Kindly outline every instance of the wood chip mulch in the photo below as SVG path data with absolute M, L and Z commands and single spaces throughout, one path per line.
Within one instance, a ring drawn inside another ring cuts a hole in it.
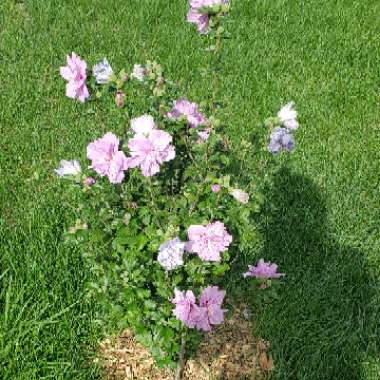
M 245 319 L 241 308 L 234 310 L 233 316 L 207 336 L 198 349 L 195 356 L 187 361 L 182 374 L 182 380 L 233 380 L 254 379 L 260 380 L 269 378 L 274 368 L 273 360 L 268 352 L 270 344 L 262 339 L 253 338 L 254 321 Z M 146 348 L 135 340 L 132 334 L 128 329 L 115 339 L 107 339 L 100 343 L 99 358 L 104 365 L 105 373 L 105 379 L 110 380 L 174 380 L 174 371 L 167 369 L 159 369 L 154 365 L 154 361 Z

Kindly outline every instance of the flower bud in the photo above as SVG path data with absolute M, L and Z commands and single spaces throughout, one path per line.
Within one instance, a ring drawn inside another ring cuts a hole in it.
M 83 180 L 85 181 L 83 181 L 86 186 L 91 186 L 95 184 L 96 182 L 96 180 L 92 177 L 88 177 Z
M 127 207 L 128 205 L 128 208 L 132 209 L 136 209 L 138 207 L 136 202 L 128 202 Z
M 212 184 L 211 186 L 211 190 L 215 193 L 216 193 L 220 192 L 221 188 L 222 187 L 218 184 Z
M 115 98 L 115 102 L 117 107 L 119 108 L 123 108 L 125 104 L 125 94 L 121 91 L 117 91 Z

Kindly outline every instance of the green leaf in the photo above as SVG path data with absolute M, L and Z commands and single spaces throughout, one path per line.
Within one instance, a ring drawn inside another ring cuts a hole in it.
M 225 263 L 224 264 L 215 266 L 213 269 L 213 275 L 217 276 L 221 276 L 225 274 L 230 268 L 229 264 Z

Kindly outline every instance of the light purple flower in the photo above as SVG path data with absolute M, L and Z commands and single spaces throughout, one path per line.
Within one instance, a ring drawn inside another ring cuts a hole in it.
M 60 163 L 60 167 L 57 169 L 55 169 L 55 172 L 61 177 L 68 175 L 71 176 L 75 176 L 81 173 L 81 168 L 80 163 L 76 160 L 61 160 Z
M 210 17 L 207 11 L 202 11 L 201 8 L 208 7 L 212 7 L 216 5 L 223 4 L 228 4 L 230 0 L 189 0 L 190 9 L 187 15 L 187 22 L 194 23 L 197 27 L 197 31 L 201 34 L 208 34 L 209 30 L 209 25 Z
M 185 248 L 186 243 L 182 242 L 178 237 L 168 241 L 160 245 L 157 260 L 163 268 L 164 267 L 167 271 L 172 270 L 182 265 L 183 265 L 183 255 Z
M 277 273 L 277 270 L 278 266 L 269 262 L 265 262 L 264 259 L 260 259 L 257 264 L 256 266 L 248 265 L 248 271 L 242 275 L 245 277 L 268 278 L 278 278 L 285 275 L 286 274 L 281 273 Z
M 295 104 L 291 101 L 286 105 L 281 108 L 277 115 L 281 122 L 284 127 L 289 130 L 295 130 L 297 129 L 299 125 L 297 119 L 297 112 L 294 108 Z
M 200 305 L 197 318 L 196 324 L 196 328 L 200 330 L 207 331 L 211 331 L 211 325 L 218 325 L 224 323 L 224 314 L 227 310 L 221 308 L 225 295 L 225 291 L 220 291 L 217 286 L 209 286 L 205 289 L 204 289 L 200 297 Z
M 212 184 L 211 187 L 212 192 L 217 193 L 221 190 L 221 186 L 218 184 Z
M 97 172 L 101 176 L 107 176 L 112 184 L 121 183 L 124 178 L 124 171 L 128 169 L 126 155 L 121 151 L 119 151 L 119 140 L 112 132 L 108 132 L 101 138 L 89 144 L 87 148 L 87 155 L 88 159 L 92 160 L 91 168 Z
M 73 52 L 71 58 L 68 54 L 67 59 L 67 66 L 60 67 L 60 74 L 64 79 L 68 81 L 66 88 L 66 96 L 73 99 L 77 99 L 83 103 L 90 96 L 86 84 L 86 80 L 87 76 L 86 72 L 87 66 L 86 62 L 83 60 Z
M 187 326 L 191 328 L 195 327 L 198 317 L 198 311 L 199 307 L 194 303 L 196 302 L 195 297 L 192 291 L 186 291 L 186 292 L 175 289 L 174 291 L 175 295 L 175 299 L 172 299 L 172 303 L 176 305 L 173 311 L 174 316 L 181 321 Z
M 247 204 L 249 201 L 249 194 L 240 189 L 232 189 L 230 192 L 230 193 L 235 199 L 244 204 Z
M 218 221 L 213 223 L 209 223 L 207 226 L 197 225 L 191 225 L 188 229 L 188 238 L 189 240 L 186 246 L 186 251 L 193 253 L 197 253 L 200 258 L 205 261 L 220 261 L 221 259 L 220 253 L 225 252 L 232 241 L 232 236 L 227 231 L 223 223 Z
M 181 99 L 174 102 L 174 105 L 171 111 L 166 115 L 172 119 L 179 119 L 182 115 L 186 118 L 188 123 L 190 127 L 195 128 L 200 125 L 204 125 L 207 123 L 206 119 L 203 114 L 199 112 L 197 104 L 189 101 L 186 99 Z
M 268 148 L 269 152 L 274 153 L 278 153 L 284 150 L 286 151 L 290 151 L 294 149 L 295 144 L 294 140 L 294 136 L 286 129 L 284 128 L 276 127 L 272 132 L 270 138 L 270 142 L 268 146 Z
M 210 128 L 205 128 L 205 129 L 199 132 L 198 131 L 198 135 L 202 141 L 207 141 L 209 137 L 211 130 Z
M 156 129 L 152 129 L 146 136 L 142 134 L 136 134 L 135 137 L 129 140 L 128 145 L 130 156 L 127 160 L 127 164 L 129 168 L 140 167 L 143 176 L 148 177 L 154 175 L 160 171 L 160 165 L 175 158 L 175 149 L 171 144 L 172 140 L 172 136 L 168 133 L 164 131 Z
M 145 114 L 137 118 L 132 119 L 131 122 L 131 129 L 137 134 L 141 134 L 145 136 L 148 136 L 152 130 L 156 128 L 156 126 L 153 117 L 149 115 Z
M 104 59 L 93 67 L 93 73 L 98 84 L 106 84 L 109 80 L 113 72 L 112 68 L 106 58 L 102 58 Z
M 131 73 L 131 77 L 136 79 L 141 82 L 145 81 L 144 80 L 145 74 L 145 69 L 139 64 L 135 64 L 133 68 L 133 72 Z
M 197 27 L 197 31 L 201 34 L 208 34 L 209 32 L 209 15 L 206 13 L 199 13 L 197 9 L 191 7 L 187 15 L 187 21 L 190 23 L 194 23 Z

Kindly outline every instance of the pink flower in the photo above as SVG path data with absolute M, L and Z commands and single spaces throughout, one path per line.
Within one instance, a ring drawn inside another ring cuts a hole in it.
M 195 327 L 198 317 L 198 311 L 199 307 L 195 303 L 195 297 L 192 291 L 188 291 L 184 292 L 174 289 L 175 297 L 171 302 L 177 306 L 173 309 L 173 313 L 177 319 L 183 322 L 187 326 L 191 328 Z
M 221 190 L 221 186 L 218 184 L 212 184 L 211 186 L 211 190 L 215 193 L 217 193 Z
M 186 246 L 186 250 L 189 252 L 197 253 L 200 258 L 205 261 L 221 261 L 220 253 L 226 251 L 232 240 L 232 236 L 227 233 L 224 223 L 218 221 L 214 223 L 210 223 L 206 226 L 198 225 L 191 225 L 188 229 L 188 238 L 189 240 Z
M 191 102 L 186 99 L 181 99 L 174 102 L 174 106 L 171 111 L 166 115 L 172 119 L 179 119 L 182 115 L 186 118 L 188 123 L 190 127 L 195 128 L 201 125 L 205 125 L 207 121 L 205 117 L 198 111 L 198 104 Z
M 248 265 L 248 271 L 242 275 L 245 277 L 268 278 L 278 278 L 285 275 L 284 273 L 277 273 L 277 268 L 279 267 L 275 264 L 271 264 L 270 262 L 265 262 L 264 259 L 260 259 L 257 264 L 256 266 Z
M 227 310 L 221 308 L 225 295 L 225 291 L 220 291 L 217 286 L 210 286 L 204 289 L 200 297 L 200 305 L 197 318 L 196 324 L 196 328 L 200 330 L 207 331 L 211 331 L 211 325 L 218 325 L 224 323 L 224 314 Z
M 126 156 L 123 152 L 118 150 L 119 140 L 112 132 L 108 132 L 101 138 L 89 144 L 87 148 L 87 156 L 92 162 L 91 168 L 95 170 L 100 176 L 107 176 L 111 183 L 121 183 L 124 178 L 124 171 L 128 169 Z
M 191 8 L 188 13 L 187 16 L 187 21 L 190 23 L 194 23 L 197 27 L 197 31 L 201 34 L 208 34 L 209 30 L 209 15 L 206 13 L 199 13 L 197 9 L 193 8 Z
M 86 73 L 87 65 L 85 61 L 80 59 L 73 51 L 71 58 L 68 54 L 67 59 L 67 66 L 60 67 L 60 74 L 64 79 L 68 81 L 66 88 L 66 96 L 70 98 L 77 99 L 83 103 L 90 96 L 85 82 L 87 77 Z
M 134 138 L 129 140 L 128 145 L 130 156 L 127 160 L 127 164 L 129 168 L 140 167 L 143 176 L 147 177 L 152 176 L 160 171 L 160 165 L 175 158 L 175 149 L 171 144 L 172 140 L 172 136 L 168 133 L 164 131 L 156 129 L 152 129 L 147 135 L 137 133 Z
M 209 15 L 207 11 L 202 12 L 200 8 L 208 7 L 212 7 L 216 5 L 224 4 L 228 4 L 230 0 L 190 0 L 190 9 L 187 15 L 187 21 L 196 25 L 197 29 L 200 34 L 208 34 L 209 30 L 209 23 L 210 19 Z

